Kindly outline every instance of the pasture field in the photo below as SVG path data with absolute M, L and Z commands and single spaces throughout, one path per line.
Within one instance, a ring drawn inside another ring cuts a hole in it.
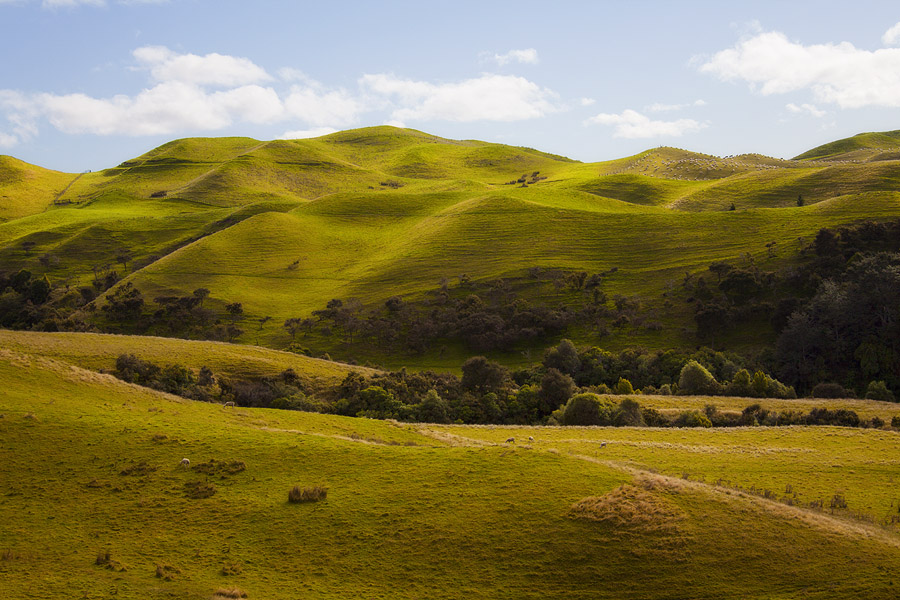
M 532 149 L 466 140 L 450 140 L 407 129 L 377 127 L 341 132 L 315 139 L 264 142 L 247 138 L 196 138 L 176 140 L 110 169 L 78 176 L 45 171 L 6 156 L 0 168 L 5 175 L 0 206 L 0 261 L 8 271 L 24 268 L 75 287 L 90 284 L 97 269 L 107 266 L 140 289 L 148 302 L 159 295 L 185 295 L 202 286 L 211 291 L 210 306 L 221 311 L 227 303 L 241 302 L 245 312 L 243 341 L 282 349 L 290 342 L 281 325 L 287 318 L 307 316 L 333 298 L 358 298 L 365 306 L 378 306 L 393 295 L 419 302 L 446 280 L 452 285 L 462 274 L 479 283 L 504 278 L 520 282 L 523 296 L 550 304 L 582 302 L 577 297 L 560 297 L 550 284 L 529 281 L 530 269 L 553 273 L 618 271 L 603 280 L 604 293 L 637 298 L 653 326 L 616 328 L 602 342 L 612 349 L 641 344 L 652 349 L 696 345 L 691 306 L 662 297 L 687 274 L 703 274 L 714 260 L 753 260 L 766 271 L 791 266 L 819 229 L 867 219 L 886 220 L 900 215 L 900 164 L 894 132 L 856 136 L 787 161 L 755 155 L 717 157 L 664 147 L 606 163 L 582 163 Z M 454 368 L 466 357 L 464 349 L 450 345 L 447 352 L 390 357 L 378 348 L 354 348 L 336 337 L 314 336 L 307 345 L 343 358 L 391 366 Z M 761 330 L 726 341 L 737 351 L 751 351 L 771 341 L 773 333 Z M 594 332 L 575 330 L 569 335 L 578 343 L 592 343 Z M 511 365 L 522 361 L 518 350 L 498 358 Z M 253 322 L 271 316 L 261 329 Z M 123 252 L 131 261 L 119 264 Z
M 0 594 L 5 598 L 210 598 L 245 593 L 247 598 L 498 598 L 895 598 L 900 539 L 891 518 L 898 514 L 896 432 L 821 427 L 678 430 L 587 428 L 518 428 L 417 425 L 265 409 L 230 409 L 186 400 L 134 386 L 56 359 L 4 348 L 0 352 L 0 550 Z M 287 493 L 293 486 L 325 486 L 328 497 L 315 503 L 288 504 Z M 828 507 L 836 493 L 846 499 L 846 509 Z M 826 502 L 822 509 L 808 508 L 818 498 Z

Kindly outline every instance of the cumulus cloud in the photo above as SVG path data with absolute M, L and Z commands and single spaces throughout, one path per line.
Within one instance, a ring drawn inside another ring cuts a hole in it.
M 693 102 L 677 104 L 671 104 L 655 103 L 647 107 L 647 110 L 651 112 L 668 112 L 682 110 L 692 107 L 701 107 L 706 105 L 706 101 L 699 99 Z
M 133 55 L 142 68 L 148 69 L 155 81 L 166 82 L 176 81 L 201 85 L 210 85 L 228 87 L 268 81 L 272 79 L 266 71 L 248 59 L 213 53 L 200 56 L 193 54 L 178 54 L 163 46 L 146 46 L 134 50 Z
M 504 54 L 495 54 L 490 58 L 500 67 L 512 62 L 528 64 L 538 64 L 538 52 L 533 48 L 529 48 L 527 49 L 521 49 L 511 50 Z
M 789 103 L 785 106 L 790 112 L 798 114 L 805 113 L 817 118 L 822 118 L 827 114 L 826 111 L 820 109 L 812 104 L 805 103 L 798 105 L 793 103 Z
M 900 41 L 900 22 L 899 22 L 893 26 L 886 31 L 882 37 L 882 41 L 884 45 L 889 46 L 896 46 Z
M 781 32 L 765 32 L 742 40 L 732 48 L 718 52 L 700 66 L 700 71 L 714 75 L 725 81 L 743 80 L 764 95 L 781 94 L 809 89 L 818 102 L 835 104 L 843 108 L 859 108 L 869 106 L 900 107 L 900 48 L 881 49 L 874 51 L 858 49 L 849 43 L 804 45 L 790 40 Z
M 553 102 L 557 98 L 555 93 L 521 77 L 489 74 L 455 83 L 434 84 L 427 82 L 402 79 L 386 74 L 364 75 L 360 82 L 363 88 L 373 94 L 383 96 L 398 104 L 390 117 L 400 121 L 419 121 L 440 120 L 467 122 L 483 120 L 500 121 L 515 121 L 537 118 L 557 110 Z
M 579 100 L 580 105 L 583 106 L 590 106 L 594 104 L 595 104 L 596 100 L 593 98 L 584 97 Z
M 346 126 L 355 123 L 365 107 L 362 102 L 344 90 L 323 90 L 319 84 L 300 86 L 292 86 L 290 92 L 284 102 L 286 112 L 316 127 L 331 126 Z
M 330 127 L 320 127 L 312 129 L 287 131 L 278 138 L 284 140 L 314 138 L 334 133 L 338 130 Z
M 661 137 L 665 136 L 676 137 L 705 128 L 707 125 L 692 119 L 680 119 L 673 121 L 652 120 L 648 117 L 631 109 L 627 109 L 620 114 L 601 113 L 585 121 L 585 124 L 593 124 L 613 126 L 614 130 L 613 136 L 631 139 L 639 139 Z

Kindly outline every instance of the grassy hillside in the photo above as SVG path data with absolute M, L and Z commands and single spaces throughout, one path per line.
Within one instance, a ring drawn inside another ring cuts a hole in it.
M 206 341 L 194 341 L 169 338 L 68 332 L 52 333 L 0 330 L 0 346 L 12 351 L 61 360 L 94 371 L 115 369 L 116 358 L 123 354 L 134 354 L 143 359 L 159 364 L 179 364 L 196 371 L 205 365 L 217 373 L 225 373 L 238 377 L 253 377 L 274 376 L 289 368 L 294 370 L 302 380 L 317 380 L 330 386 L 341 382 L 350 371 L 369 375 L 373 370 L 255 346 Z
M 822 160 L 855 161 L 878 160 L 897 160 L 900 156 L 900 131 L 889 131 L 887 132 L 876 132 L 862 133 L 852 137 L 824 144 L 797 156 L 794 160 Z
M 55 201 L 78 176 L 49 170 L 26 163 L 10 156 L 0 155 L 0 223 L 9 220 L 19 218 L 43 211 Z
M 687 273 L 703 273 L 711 262 L 749 256 L 773 270 L 796 262 L 798 251 L 821 227 L 900 216 L 900 161 L 884 156 L 878 162 L 824 161 L 822 151 L 792 162 L 755 155 L 716 157 L 674 148 L 659 148 L 608 163 L 585 164 L 531 149 L 474 141 L 449 140 L 408 129 L 374 127 L 337 133 L 314 139 L 264 142 L 247 138 L 197 138 L 174 141 L 110 169 L 74 178 L 15 163 L 15 173 L 36 172 L 44 185 L 11 184 L 17 211 L 0 224 L 0 264 L 7 273 L 23 268 L 74 288 L 90 284 L 96 271 L 113 270 L 142 291 L 148 304 L 159 295 L 185 295 L 202 286 L 211 291 L 210 306 L 221 312 L 227 303 L 242 302 L 245 314 L 243 341 L 283 348 L 289 340 L 281 325 L 287 318 L 307 316 L 333 298 L 357 298 L 366 306 L 378 306 L 394 295 L 419 302 L 445 281 L 452 287 L 462 275 L 482 284 L 502 277 L 515 282 L 524 297 L 550 304 L 584 301 L 555 290 L 549 280 L 534 281 L 528 273 L 616 272 L 602 283 L 606 295 L 636 297 L 652 327 L 620 327 L 603 341 L 613 349 L 640 343 L 653 348 L 696 345 L 690 306 L 662 299 Z M 442 355 L 387 357 L 382 351 L 351 348 L 338 339 L 314 335 L 304 342 L 341 357 L 396 365 L 457 367 L 465 351 L 451 345 Z M 849 146 L 836 142 L 828 157 L 868 144 L 886 148 L 894 133 L 865 135 Z M 771 332 L 758 329 L 736 341 L 740 350 L 771 342 Z M 573 331 L 570 337 L 592 344 L 592 331 Z M 252 323 L 272 316 L 259 332 Z
M 517 429 L 418 426 L 281 411 L 236 409 L 186 401 L 139 388 L 59 362 L 2 349 L 0 353 L 0 440 L 0 478 L 6 485 L 0 500 L 0 592 L 5 597 L 143 598 L 157 596 L 200 599 L 237 588 L 252 598 L 430 597 L 611 598 L 893 598 L 900 542 L 895 530 L 870 523 L 897 514 L 892 491 L 894 433 L 829 428 L 678 431 L 531 428 Z M 799 504 L 844 493 L 847 509 L 817 510 L 780 503 L 791 484 Z M 311 504 L 288 504 L 286 492 L 294 486 L 327 486 L 327 499 Z M 193 497 L 212 484 L 216 492 L 206 499 Z M 178 466 L 183 457 L 191 458 L 191 469 Z

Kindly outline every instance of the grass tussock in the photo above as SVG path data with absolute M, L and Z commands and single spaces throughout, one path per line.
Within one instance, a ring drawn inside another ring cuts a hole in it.
M 224 478 L 230 475 L 234 475 L 243 471 L 246 469 L 246 464 L 242 461 L 223 461 L 215 459 L 211 459 L 207 462 L 193 465 L 191 469 L 210 476 L 218 475 Z
M 325 499 L 327 495 L 327 488 L 320 486 L 303 488 L 296 486 L 289 491 L 288 500 L 291 503 L 303 503 L 320 501 Z
M 238 588 L 234 587 L 232 588 L 221 588 L 216 590 L 213 595 L 212 600 L 234 599 L 247 598 L 249 594 Z
M 155 576 L 162 579 L 166 581 L 170 581 L 174 580 L 176 575 L 181 573 L 180 569 L 171 565 L 165 564 L 157 564 L 156 567 Z
M 123 572 L 127 571 L 127 566 L 113 558 L 109 550 L 101 551 L 98 552 L 97 556 L 94 564 L 116 572 Z
M 243 572 L 243 568 L 239 563 L 230 562 L 223 564 L 220 573 L 225 576 L 230 576 L 239 575 Z
M 670 502 L 650 490 L 628 484 L 623 485 L 599 497 L 586 497 L 572 505 L 568 513 L 571 518 L 602 522 L 607 523 L 618 529 L 633 530 L 650 533 L 664 533 L 677 531 L 677 522 L 684 518 L 685 514 Z
M 201 481 L 185 482 L 184 489 L 184 493 L 187 498 L 194 499 L 204 499 L 212 496 L 217 492 L 215 485 L 212 483 Z

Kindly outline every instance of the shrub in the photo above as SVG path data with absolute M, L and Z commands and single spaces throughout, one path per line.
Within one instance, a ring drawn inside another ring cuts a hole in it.
M 895 394 L 886 386 L 885 381 L 872 381 L 868 386 L 865 396 L 866 399 L 891 402 L 896 402 Z
M 289 491 L 288 500 L 291 503 L 299 503 L 314 502 L 325 499 L 327 495 L 327 488 L 321 486 L 317 486 L 305 488 L 301 488 L 296 486 Z
M 614 418 L 616 426 L 645 426 L 645 422 L 640 404 L 634 398 L 625 398 L 620 402 Z
M 678 383 L 679 393 L 686 395 L 695 395 L 704 394 L 715 395 L 721 392 L 721 386 L 707 369 L 695 360 L 689 360 L 681 370 Z
M 819 383 L 812 389 L 811 396 L 817 398 L 848 398 L 853 397 L 853 394 L 847 390 L 841 385 L 837 383 Z
M 612 422 L 615 405 L 610 401 L 592 393 L 583 393 L 571 397 L 566 404 L 562 412 L 562 425 L 608 425 Z
M 891 420 L 891 427 L 893 428 L 900 429 L 900 415 L 896 415 L 898 416 L 893 416 Z
M 620 378 L 616 385 L 616 394 L 623 395 L 633 394 L 634 392 L 633 386 L 629 380 L 625 378 Z
M 677 418 L 673 421 L 673 425 L 677 427 L 712 427 L 712 422 L 702 413 L 696 410 L 691 410 L 680 413 Z

